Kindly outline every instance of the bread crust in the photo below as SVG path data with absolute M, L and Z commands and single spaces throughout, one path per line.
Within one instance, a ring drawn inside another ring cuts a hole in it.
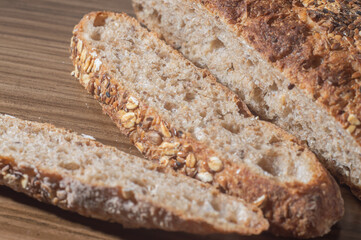
M 127 228 L 160 228 L 162 225 L 164 230 L 171 231 L 183 231 L 200 234 L 204 234 L 217 232 L 213 227 L 199 219 L 195 221 L 187 221 L 169 212 L 165 209 L 146 202 L 142 202 L 137 199 L 123 199 L 121 188 L 111 188 L 103 186 L 92 186 L 81 182 L 69 176 L 65 177 L 49 170 L 44 170 L 33 167 L 19 167 L 14 160 L 8 157 L 0 156 L 0 169 L 3 169 L 0 175 L 0 184 L 5 185 L 19 192 L 21 192 L 40 201 L 57 206 L 63 209 L 73 211 L 85 216 L 120 223 Z M 125 205 L 133 205 L 130 208 L 121 207 Z
M 351 124 L 347 119 L 351 113 L 361 120 L 361 34 L 361 3 L 357 1 L 298 1 L 278 0 L 274 1 L 258 0 L 243 1 L 239 0 L 190 0 L 203 5 L 216 17 L 220 17 L 238 35 L 243 37 L 267 60 L 283 73 L 293 83 L 323 107 L 346 129 Z M 361 145 L 361 124 L 358 124 L 351 135 Z
M 42 169 L 38 167 L 25 165 L 21 165 L 10 157 L 0 156 L 0 184 L 7 186 L 16 191 L 21 192 L 42 202 L 54 205 L 63 209 L 73 211 L 85 216 L 113 222 L 121 223 L 126 228 L 156 228 L 168 231 L 181 231 L 196 234 L 229 233 L 234 231 L 212 225 L 206 222 L 201 218 L 188 218 L 174 209 L 169 209 L 162 207 L 161 203 L 156 203 L 139 199 L 133 196 L 124 195 L 121 187 L 111 187 L 99 185 L 91 185 L 80 181 L 70 176 L 65 176 L 47 169 Z M 258 234 L 268 227 L 268 223 L 263 218 L 259 225 L 248 228 L 237 229 L 238 233 L 247 235 Z M 249 205 L 256 213 L 258 211 L 259 218 L 262 219 L 261 212 L 254 207 Z
M 117 14 L 105 12 L 96 12 L 86 15 L 74 29 L 71 45 L 72 58 L 75 69 L 74 74 L 80 82 L 100 103 L 105 113 L 111 117 L 123 134 L 127 135 L 139 150 L 149 159 L 157 161 L 164 156 L 168 156 L 167 149 L 161 148 L 162 144 L 147 138 L 147 133 L 156 131 L 162 138 L 162 143 L 177 144 L 171 149 L 176 150 L 173 154 L 174 159 L 162 165 L 167 169 L 175 170 L 191 177 L 195 177 L 197 171 L 203 171 L 209 160 L 209 156 L 218 156 L 223 162 L 224 167 L 222 171 L 217 173 L 208 170 L 213 176 L 212 183 L 222 191 L 243 198 L 247 201 L 256 203 L 261 207 L 271 224 L 271 231 L 278 235 L 302 237 L 311 237 L 323 235 L 328 232 L 333 224 L 340 219 L 344 211 L 342 198 L 338 186 L 334 180 L 321 165 L 312 153 L 296 139 L 285 132 L 269 123 L 264 123 L 264 127 L 273 127 L 284 140 L 294 142 L 295 151 L 299 151 L 307 157 L 314 159 L 314 166 L 315 178 L 307 184 L 297 183 L 285 184 L 274 179 L 264 177 L 256 173 L 244 164 L 235 165 L 228 160 L 223 158 L 214 150 L 197 141 L 189 133 L 183 133 L 172 127 L 171 123 L 164 121 L 161 114 L 138 99 L 139 103 L 136 109 L 130 110 L 125 108 L 131 98 L 138 98 L 128 89 L 124 89 L 117 80 L 113 78 L 111 71 L 104 64 L 98 69 L 89 69 L 86 62 L 92 51 L 81 34 L 86 23 L 100 15 L 115 18 L 122 18 L 132 24 L 138 29 L 140 26 L 138 22 L 124 14 Z M 197 160 L 196 171 L 188 172 L 185 165 L 179 165 L 176 160 L 179 152 L 185 152 L 189 154 L 194 154 Z M 251 115 L 248 110 L 235 94 L 221 85 L 212 77 L 214 86 L 228 92 L 229 96 L 241 106 L 241 112 L 247 116 Z M 124 113 L 132 112 L 136 117 L 135 123 L 129 129 L 123 119 Z M 180 54 L 163 43 L 174 54 Z M 169 135 L 162 133 L 164 125 Z M 151 119 L 151 124 L 147 123 L 147 119 Z M 203 74 L 210 74 L 205 70 Z M 332 207 L 333 211 L 329 211 Z
M 277 69 L 307 96 L 311 99 L 321 108 L 326 110 L 346 132 L 344 133 L 350 135 L 361 148 L 361 1 L 344 1 L 338 0 L 334 1 L 282 0 L 269 1 L 265 0 L 189 0 L 196 4 L 201 4 L 210 14 L 226 23 L 236 36 L 241 36 L 253 47 L 258 51 L 260 55 Z M 345 174 L 337 174 L 340 180 L 350 186 L 357 197 L 361 199 L 360 191 Z M 331 171 L 337 171 L 331 166 Z
M 334 163 L 332 161 L 330 162 L 325 160 L 322 156 L 318 156 L 318 157 L 320 160 L 333 176 L 338 180 L 340 184 L 346 184 L 350 189 L 354 196 L 361 200 L 361 191 L 360 187 L 355 184 L 351 181 L 349 176 L 348 176 L 343 172 L 333 166 Z

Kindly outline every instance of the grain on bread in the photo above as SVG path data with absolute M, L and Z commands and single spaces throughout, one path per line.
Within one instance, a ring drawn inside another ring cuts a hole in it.
M 41 201 L 87 216 L 120 223 L 129 228 L 157 228 L 169 231 L 182 231 L 200 234 L 220 233 L 257 234 L 268 228 L 268 222 L 263 218 L 262 213 L 259 209 L 236 198 L 221 194 L 211 187 L 198 181 L 186 177 L 180 174 L 163 172 L 152 163 L 146 160 L 125 153 L 69 131 L 47 124 L 25 121 L 0 114 L 0 183 L 8 186 L 17 191 L 22 192 Z
M 271 224 L 271 230 L 277 234 L 299 236 L 317 236 L 327 233 L 330 228 L 343 214 L 343 203 L 338 186 L 312 153 L 295 138 L 272 124 L 260 121 L 252 115 L 242 101 L 228 89 L 217 83 L 215 78 L 207 71 L 199 69 L 166 44 L 144 28 L 134 19 L 126 15 L 106 12 L 97 12 L 86 15 L 74 29 L 71 44 L 72 58 L 75 69 L 73 73 L 84 87 L 100 102 L 105 113 L 109 115 L 119 128 L 147 158 L 158 162 L 162 166 L 214 185 L 221 191 L 237 196 L 258 204 Z
M 257 0 L 248 1 L 212 0 L 203 1 L 195 0 L 133 0 L 137 17 L 151 29 L 165 38 L 168 42 L 196 64 L 209 69 L 222 83 L 238 94 L 257 115 L 276 124 L 307 143 L 311 150 L 315 152 L 329 170 L 341 181 L 349 185 L 356 196 L 361 199 L 361 58 L 361 1 L 293 1 L 279 0 L 275 1 Z

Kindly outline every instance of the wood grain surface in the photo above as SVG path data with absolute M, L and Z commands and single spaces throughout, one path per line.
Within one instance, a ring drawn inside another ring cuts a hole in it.
M 131 146 L 127 138 L 121 135 L 110 119 L 101 113 L 101 108 L 70 74 L 72 67 L 69 57 L 69 45 L 73 27 L 85 13 L 96 10 L 105 10 L 120 11 L 132 14 L 130 0 L 0 0 L 0 113 L 5 113 L 28 120 L 47 122 L 93 136 L 102 143 L 115 146 L 121 150 L 136 155 L 140 155 L 135 148 Z M 250 238 L 231 235 L 223 236 L 209 236 L 205 237 L 178 233 L 171 233 L 155 230 L 133 230 L 123 229 L 120 224 L 109 223 L 87 218 L 39 202 L 2 186 L 0 186 L 0 239 L 109 239 L 270 239 L 278 239 L 266 233 L 262 235 Z M 333 231 L 322 239 L 361 239 L 361 203 L 352 196 L 347 188 L 341 188 L 345 201 L 346 213 L 342 221 L 333 227 Z

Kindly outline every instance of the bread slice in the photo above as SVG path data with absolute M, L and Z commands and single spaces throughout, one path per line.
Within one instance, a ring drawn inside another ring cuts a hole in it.
M 220 193 L 208 185 L 176 173 L 163 172 L 152 163 L 146 160 L 125 153 L 113 148 L 63 129 L 56 128 L 52 125 L 25 121 L 0 114 L 0 183 L 33 197 L 41 201 L 55 205 L 64 209 L 74 211 L 82 215 L 120 223 L 126 228 L 157 228 L 169 231 L 181 231 L 200 234 L 220 233 L 257 234 L 268 228 L 268 222 L 263 218 L 262 213 L 257 207 L 246 203 L 239 199 Z
M 73 73 L 81 83 L 101 104 L 105 113 L 109 115 L 121 130 L 147 158 L 159 162 L 161 166 L 172 169 L 213 185 L 223 192 L 244 198 L 247 202 L 253 202 L 259 205 L 270 222 L 273 233 L 306 237 L 325 234 L 336 221 L 340 219 L 343 213 L 343 203 L 338 186 L 309 150 L 296 139 L 282 130 L 269 123 L 261 121 L 251 115 L 246 107 L 233 92 L 217 83 L 215 78 L 206 71 L 198 68 L 141 26 L 136 20 L 125 15 L 106 12 L 97 12 L 86 15 L 74 29 L 71 44 L 73 63 L 76 69 Z
M 151 29 L 160 34 L 171 44 L 197 65 L 207 68 L 224 84 L 236 92 L 257 115 L 274 123 L 303 140 L 307 141 L 308 145 L 319 157 L 327 168 L 336 176 L 351 187 L 355 195 L 361 199 L 361 60 L 361 15 L 357 13 L 357 8 L 361 12 L 361 2 L 326 1 L 317 6 L 315 1 L 286 1 L 282 0 L 272 1 L 230 1 L 212 0 L 208 1 L 190 0 L 133 0 L 137 17 Z

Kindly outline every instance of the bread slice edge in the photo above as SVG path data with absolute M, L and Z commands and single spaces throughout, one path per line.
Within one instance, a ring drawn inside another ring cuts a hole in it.
M 49 168 L 35 164 L 0 153 L 0 184 L 5 185 L 16 191 L 21 192 L 40 201 L 57 206 L 63 209 L 72 211 L 84 216 L 120 223 L 126 228 L 156 228 L 168 231 L 182 231 L 195 234 L 234 233 L 245 235 L 259 234 L 268 228 L 268 222 L 264 219 L 261 211 L 256 207 L 233 197 L 217 193 L 210 187 L 209 191 L 216 200 L 223 201 L 223 205 L 234 204 L 246 207 L 248 213 L 252 213 L 252 222 L 248 222 L 247 217 L 236 220 L 241 224 L 237 225 L 224 223 L 219 225 L 201 216 L 186 214 L 182 210 L 157 202 L 151 196 L 143 197 L 128 193 L 127 186 L 109 186 L 101 182 L 89 183 L 68 174 L 59 173 Z M 5 121 L 12 121 L 16 124 L 20 123 L 51 131 L 57 131 L 60 136 L 64 133 L 70 133 L 66 130 L 57 128 L 52 125 L 13 119 L 5 117 Z M 120 152 L 120 158 L 128 156 L 113 147 L 105 146 L 97 142 L 77 135 L 82 143 L 92 145 L 110 151 Z M 172 173 L 163 173 L 171 177 L 188 179 L 183 176 Z M 140 158 L 138 160 L 144 162 L 148 167 L 154 164 Z M 198 187 L 205 187 L 196 181 L 191 181 Z M 16 143 L 3 142 L 11 147 Z M 154 165 L 154 173 L 158 171 Z M 22 159 L 26 159 L 26 152 Z M 2 117 L 0 113 L 0 121 Z

